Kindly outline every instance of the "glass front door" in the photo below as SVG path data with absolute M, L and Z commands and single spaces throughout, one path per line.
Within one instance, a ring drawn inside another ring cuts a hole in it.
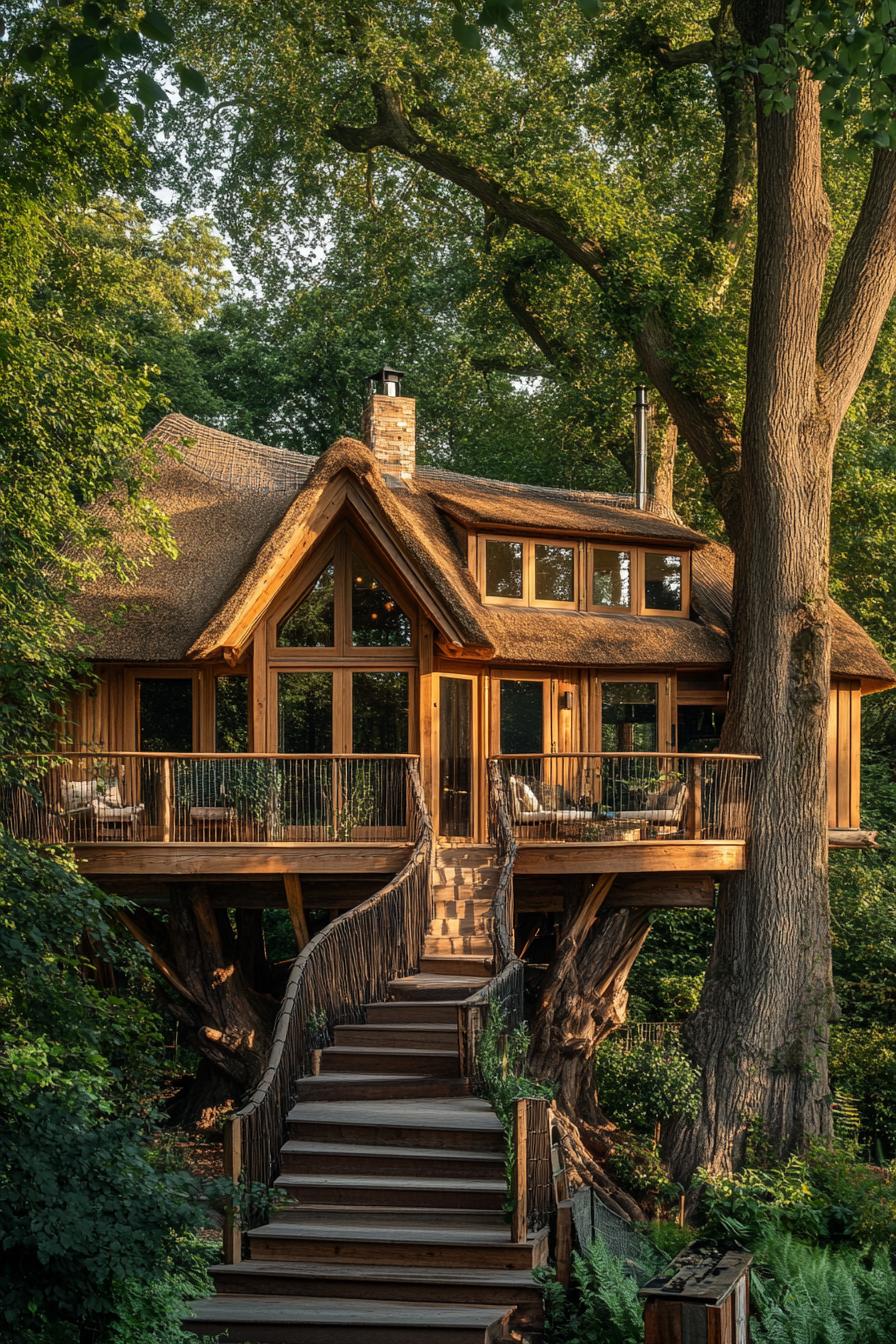
M 439 743 L 439 833 L 447 837 L 467 837 L 473 835 L 473 682 L 470 678 L 442 676 L 439 682 L 439 712 L 438 721 Z

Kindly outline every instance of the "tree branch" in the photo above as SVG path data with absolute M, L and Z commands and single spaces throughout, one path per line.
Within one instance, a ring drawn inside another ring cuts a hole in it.
M 363 153 L 383 145 L 468 192 L 498 216 L 551 243 L 603 288 L 610 284 L 608 256 L 600 240 L 581 237 L 556 209 L 524 200 L 495 181 L 487 173 L 426 140 L 408 121 L 397 93 L 379 81 L 372 87 L 377 120 L 367 127 L 331 126 L 327 135 L 350 152 Z M 647 375 L 663 397 L 684 438 L 705 469 L 715 500 L 733 541 L 739 531 L 738 482 L 739 450 L 737 429 L 718 397 L 684 385 L 674 358 L 672 336 L 657 312 L 642 314 L 634 308 L 620 323 L 622 339 L 630 340 Z
M 828 406 L 837 423 L 845 414 L 871 358 L 881 327 L 896 290 L 896 151 L 878 149 L 874 155 L 865 194 L 855 227 L 845 250 L 819 330 L 817 349 L 818 362 L 826 377 Z

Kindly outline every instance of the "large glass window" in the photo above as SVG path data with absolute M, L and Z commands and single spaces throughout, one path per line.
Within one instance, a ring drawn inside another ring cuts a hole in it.
M 193 678 L 167 677 L 145 677 L 137 679 L 139 750 L 146 752 L 188 753 L 193 752 Z
M 485 544 L 485 590 L 487 596 L 508 598 L 521 600 L 523 596 L 523 544 L 517 541 L 487 540 Z
M 409 646 L 411 642 L 411 622 L 380 580 L 363 561 L 353 554 L 351 558 L 352 612 L 352 645 L 358 647 L 382 647 Z
M 544 748 L 544 696 L 543 683 L 539 681 L 501 679 L 500 683 L 500 754 L 510 755 L 541 754 Z
M 407 672 L 383 671 L 352 672 L 352 752 L 359 754 L 403 753 L 408 751 L 409 693 L 409 677 Z
M 644 605 L 647 610 L 668 611 L 682 611 L 682 558 L 680 554 L 664 554 L 646 550 L 644 554 Z
M 335 643 L 335 609 L 334 602 L 335 568 L 331 561 L 323 570 L 310 590 L 279 624 L 277 631 L 277 643 L 279 647 L 299 648 L 320 647 L 333 647 Z
M 608 752 L 656 751 L 658 742 L 658 686 L 656 682 L 608 682 L 601 683 L 601 748 Z
M 629 609 L 631 605 L 631 552 L 626 550 L 595 549 L 591 553 L 591 602 L 592 606 Z
M 572 603 L 575 599 L 575 552 L 573 547 L 538 543 L 535 545 L 534 566 L 535 600 L 540 602 L 555 603 Z
M 284 753 L 309 754 L 330 753 L 333 749 L 332 712 L 333 698 L 333 680 L 331 672 L 284 672 L 278 676 L 278 750 Z
M 219 753 L 226 752 L 244 753 L 249 751 L 248 694 L 248 676 L 233 674 L 216 677 L 215 683 L 215 751 Z

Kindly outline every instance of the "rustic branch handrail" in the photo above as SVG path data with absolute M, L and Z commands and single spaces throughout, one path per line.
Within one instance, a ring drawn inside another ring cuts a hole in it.
M 666 841 L 743 841 L 749 838 L 753 782 L 759 757 L 718 753 L 682 753 L 672 752 L 589 752 L 504 754 L 489 759 L 490 776 L 501 778 L 506 810 L 515 839 L 525 843 L 559 842 L 582 843 L 628 842 L 659 839 Z M 492 798 L 498 795 L 497 785 L 492 785 Z
M 225 1171 L 232 1180 L 268 1184 L 275 1174 L 288 1113 L 295 1101 L 297 1080 L 309 1073 L 312 1033 L 329 1032 L 339 1022 L 360 1020 L 363 1003 L 383 998 L 389 980 L 406 974 L 417 964 L 431 912 L 432 828 L 424 797 L 416 758 L 407 758 L 406 768 L 415 811 L 415 845 L 409 860 L 396 877 L 372 897 L 334 919 L 304 948 L 293 964 L 274 1029 L 268 1064 L 252 1095 L 225 1123 Z M 225 1235 L 225 1253 L 231 1261 L 240 1259 L 240 1231 L 234 1216 Z

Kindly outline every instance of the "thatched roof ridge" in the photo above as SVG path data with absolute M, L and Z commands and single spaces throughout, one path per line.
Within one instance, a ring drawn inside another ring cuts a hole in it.
M 523 527 L 530 531 L 534 523 L 546 532 L 606 539 L 627 537 L 685 546 L 702 546 L 705 538 L 656 506 L 641 511 L 635 507 L 633 497 L 515 483 L 463 475 L 436 468 L 419 467 L 414 480 L 446 514 L 468 527 Z

